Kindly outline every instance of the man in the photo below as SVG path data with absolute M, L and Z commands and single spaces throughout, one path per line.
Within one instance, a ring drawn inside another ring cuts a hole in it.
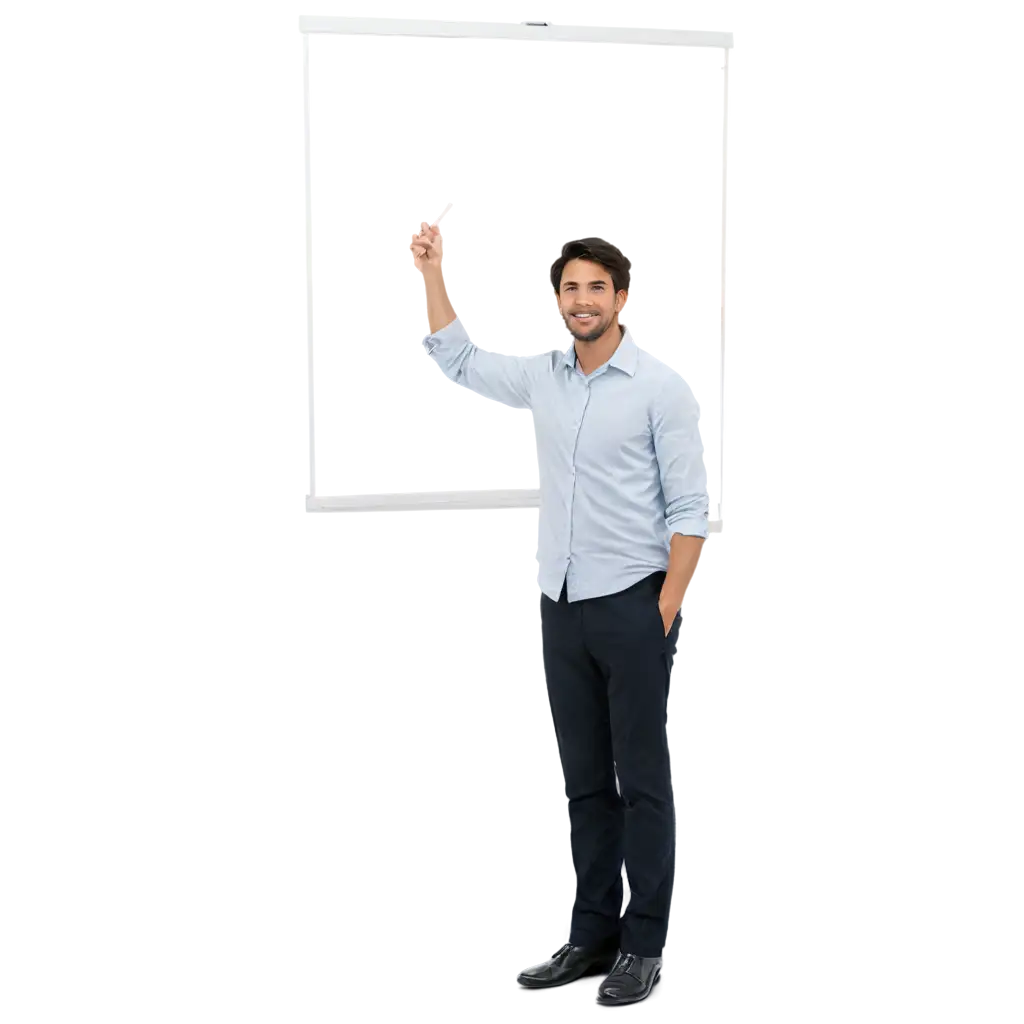
M 550 271 L 559 311 L 574 340 L 570 350 L 523 357 L 488 353 L 471 343 L 448 299 L 441 272 L 442 240 L 438 229 L 423 222 L 410 247 L 426 284 L 430 334 L 422 343 L 448 378 L 482 395 L 534 414 L 540 474 L 539 560 L 543 653 L 548 693 L 569 804 L 572 852 L 577 881 L 569 939 L 549 960 L 523 971 L 517 980 L 526 987 L 550 987 L 609 970 L 598 991 L 598 1003 L 623 1004 L 645 999 L 660 978 L 674 874 L 675 820 L 666 727 L 670 674 L 681 621 L 680 608 L 707 533 L 708 500 L 698 425 L 699 407 L 685 381 L 668 366 L 639 349 L 618 317 L 628 297 L 630 263 L 617 248 L 597 237 L 568 242 Z M 632 897 L 621 920 L 623 861 Z

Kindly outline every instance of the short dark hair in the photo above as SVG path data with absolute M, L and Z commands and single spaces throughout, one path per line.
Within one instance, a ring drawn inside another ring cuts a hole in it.
M 598 237 L 589 237 L 568 242 L 563 246 L 561 255 L 551 266 L 551 282 L 556 294 L 560 294 L 560 287 L 563 271 L 566 264 L 573 259 L 584 259 L 601 265 L 610 273 L 615 292 L 629 289 L 631 263 L 616 246 Z

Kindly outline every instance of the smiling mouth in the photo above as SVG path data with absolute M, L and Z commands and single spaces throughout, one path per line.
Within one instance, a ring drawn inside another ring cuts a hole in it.
M 573 318 L 578 322 L 585 324 L 597 319 L 597 315 L 595 314 L 581 316 L 577 314 L 573 314 Z

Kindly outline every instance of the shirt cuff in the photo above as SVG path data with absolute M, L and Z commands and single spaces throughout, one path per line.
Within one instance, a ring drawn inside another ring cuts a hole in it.
M 462 317 L 462 313 L 457 313 L 451 324 L 447 324 L 438 331 L 423 336 L 423 340 L 431 347 L 431 342 L 437 341 L 441 342 L 450 341 L 465 341 L 466 337 L 465 324 Z
M 706 539 L 708 535 L 708 531 L 707 520 L 703 518 L 689 518 L 676 520 L 669 525 L 670 534 L 678 533 L 682 535 L 693 536 L 697 536 Z

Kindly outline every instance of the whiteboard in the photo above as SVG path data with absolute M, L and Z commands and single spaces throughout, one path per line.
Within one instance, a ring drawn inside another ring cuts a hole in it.
M 308 41 L 309 167 L 316 494 L 340 495 L 534 488 L 539 486 L 533 414 L 482 397 L 447 379 L 421 344 L 429 330 L 424 283 L 409 250 L 411 235 L 453 203 L 442 222 L 444 280 L 452 304 L 475 346 L 516 356 L 567 350 L 574 341 L 559 313 L 549 270 L 567 240 L 596 235 L 616 245 L 632 262 L 629 300 L 619 316 L 638 346 L 679 371 L 696 395 L 711 511 L 720 497 L 724 56 L 722 48 L 593 42 L 332 34 L 310 34 Z

